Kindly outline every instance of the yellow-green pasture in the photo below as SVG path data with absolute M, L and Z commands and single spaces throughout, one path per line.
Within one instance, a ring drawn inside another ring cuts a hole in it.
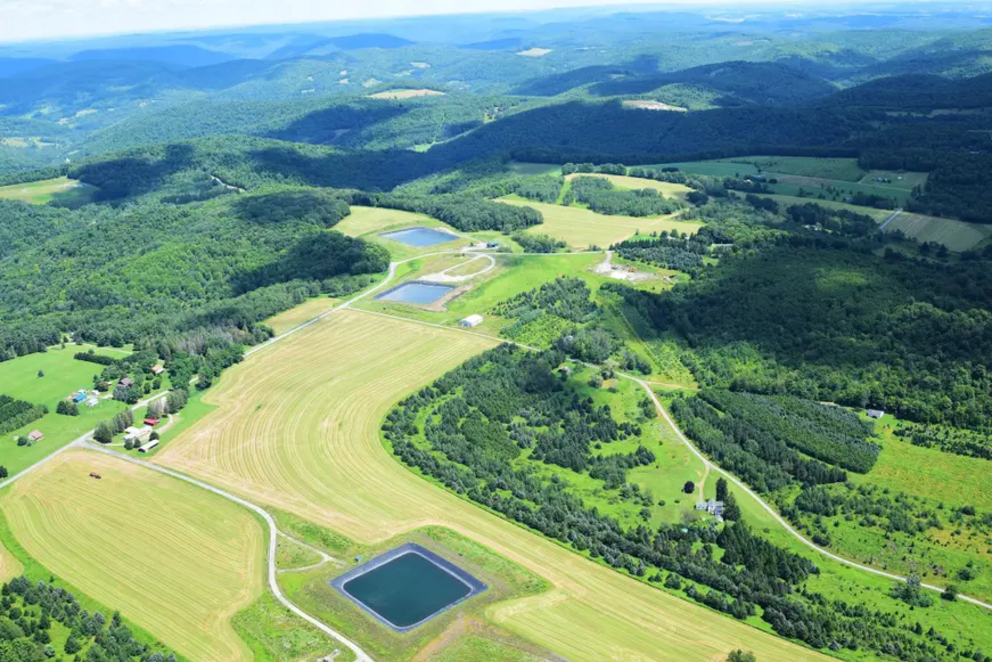
M 66 416 L 55 413 L 58 401 L 80 389 L 92 389 L 93 377 L 103 370 L 103 365 L 73 359 L 75 353 L 88 351 L 92 347 L 69 344 L 65 349 L 56 346 L 43 353 L 35 353 L 0 363 L 0 393 L 35 404 L 46 405 L 50 413 L 35 421 L 0 437 L 0 465 L 5 466 L 10 474 L 14 475 L 94 428 L 100 420 L 111 418 L 126 407 L 123 403 L 109 399 L 101 399 L 95 408 L 79 405 L 80 416 Z M 44 438 L 30 446 L 17 446 L 16 438 L 27 435 L 32 429 L 44 433 Z M 127 352 L 110 348 L 92 348 L 99 354 L 111 356 L 125 356 Z
M 27 202 L 33 204 L 46 204 L 54 200 L 61 202 L 67 202 L 81 204 L 89 201 L 96 189 L 92 186 L 66 177 L 12 185 L 0 187 L 0 198 Z
M 264 533 L 261 525 L 248 511 L 202 489 L 127 462 L 90 451 L 72 449 L 61 454 L 14 483 L 0 499 L 0 505 L 15 539 L 33 559 L 90 597 L 115 609 L 191 661 L 249 662 L 253 655 L 231 626 L 233 615 L 259 598 L 263 590 Z M 90 477 L 91 471 L 103 478 Z
M 684 200 L 686 196 L 692 189 L 684 185 L 641 178 L 617 175 L 575 173 L 565 178 L 570 181 L 576 177 L 596 177 L 606 179 L 619 188 L 628 190 L 649 189 L 658 191 L 665 198 L 676 198 Z
M 295 307 L 267 319 L 262 323 L 273 329 L 276 335 L 280 335 L 331 310 L 341 300 L 325 296 L 320 296 L 308 300 Z
M 695 233 L 702 225 L 698 223 L 678 220 L 677 215 L 672 215 L 650 218 L 604 215 L 583 208 L 509 199 L 502 199 L 501 202 L 518 206 L 528 206 L 541 212 L 544 218 L 543 224 L 528 228 L 526 232 L 536 234 L 545 234 L 564 241 L 574 250 L 586 250 L 593 246 L 604 248 L 612 244 L 621 242 L 639 233 L 648 233 L 667 230 L 677 230 L 681 233 Z
M 951 251 L 960 252 L 972 249 L 992 235 L 992 227 L 968 223 L 953 219 L 947 219 L 911 213 L 902 213 L 886 227 L 885 232 L 902 231 L 905 235 L 922 243 L 932 242 L 945 246 Z

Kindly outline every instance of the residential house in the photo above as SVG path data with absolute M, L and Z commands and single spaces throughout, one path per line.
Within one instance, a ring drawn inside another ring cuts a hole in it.
M 38 430 L 32 430 L 27 436 L 30 441 L 35 442 L 39 441 L 44 438 L 44 434 Z

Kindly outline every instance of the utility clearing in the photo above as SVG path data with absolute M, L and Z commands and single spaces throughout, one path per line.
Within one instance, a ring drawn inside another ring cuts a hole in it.
M 492 622 L 570 660 L 657 659 L 660 650 L 673 659 L 721 659 L 738 647 L 753 650 L 762 662 L 825 660 L 824 656 L 728 618 L 719 618 L 705 609 L 635 581 L 493 515 L 429 483 L 397 462 L 380 442 L 379 423 L 393 404 L 480 352 L 497 344 L 496 340 L 355 311 L 337 312 L 230 369 L 206 398 L 218 407 L 166 447 L 155 461 L 195 475 L 258 502 L 274 506 L 330 528 L 360 543 L 373 544 L 422 526 L 435 525 L 451 528 L 551 582 L 554 588 L 540 595 L 496 604 L 487 611 Z

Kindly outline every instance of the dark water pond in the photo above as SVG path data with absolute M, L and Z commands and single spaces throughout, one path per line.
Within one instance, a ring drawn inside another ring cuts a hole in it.
M 378 300 L 392 302 L 417 304 L 422 305 L 432 304 L 456 288 L 449 285 L 413 281 L 401 285 L 375 297 Z
M 458 237 L 450 233 L 433 229 L 421 227 L 416 227 L 383 234 L 382 237 L 394 240 L 416 247 L 426 247 L 449 242 L 456 240 Z
M 396 629 L 410 628 L 435 615 L 472 594 L 473 587 L 436 563 L 417 552 L 408 551 L 344 583 L 341 589 Z

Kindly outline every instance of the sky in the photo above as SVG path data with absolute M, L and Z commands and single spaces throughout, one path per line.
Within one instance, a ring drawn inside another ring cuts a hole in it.
M 0 42 L 24 41 L 40 39 L 268 24 L 284 24 L 345 19 L 497 11 L 533 11 L 561 7 L 650 4 L 666 4 L 657 0 L 374 0 L 370 1 L 314 0 L 0 0 Z M 692 6 L 715 3 L 754 7 L 756 3 L 743 0 L 693 0 Z M 765 0 L 763 4 L 784 0 Z

